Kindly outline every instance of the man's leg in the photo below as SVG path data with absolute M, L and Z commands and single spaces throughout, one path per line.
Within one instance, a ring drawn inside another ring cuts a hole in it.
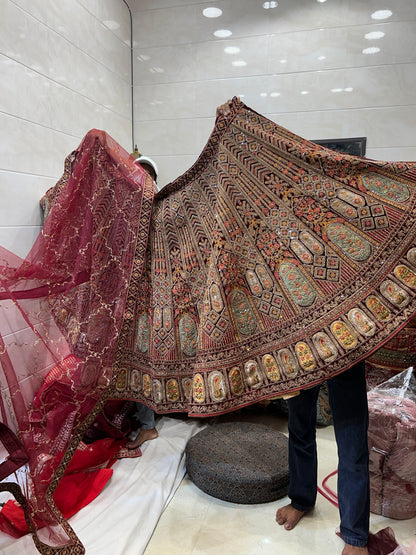
M 316 438 L 316 411 L 319 386 L 299 392 L 298 396 L 291 398 L 287 401 L 289 413 L 288 425 L 289 431 L 289 470 L 290 478 L 289 497 L 292 503 L 278 510 L 276 516 L 276 521 L 288 530 L 294 528 L 303 515 L 314 507 L 317 493 L 317 461 Z
M 328 380 L 329 397 L 333 418 L 338 451 L 338 498 L 341 523 L 340 527 L 342 536 L 346 544 L 351 546 L 363 548 L 367 543 L 369 527 L 370 500 L 369 485 L 369 461 L 367 435 L 368 425 L 368 410 L 365 371 L 365 363 L 362 362 L 336 377 Z M 354 553 L 359 551 L 352 551 L 346 546 L 344 553 Z
M 138 434 L 134 440 L 127 443 L 127 448 L 134 449 L 142 445 L 146 441 L 158 438 L 158 433 L 155 426 L 155 417 L 154 412 L 152 409 L 141 403 L 136 403 L 137 407 L 136 412 L 134 416 L 140 423 L 141 428 Z

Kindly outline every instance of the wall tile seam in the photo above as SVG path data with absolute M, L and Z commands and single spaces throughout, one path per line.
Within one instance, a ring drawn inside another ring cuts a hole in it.
M 135 82 L 133 86 L 153 86 L 162 85 L 183 84 L 202 83 L 212 81 L 228 81 L 234 79 L 243 79 L 259 77 L 278 77 L 288 75 L 300 75 L 332 72 L 339 71 L 345 71 L 366 70 L 376 68 L 396 67 L 402 65 L 416 65 L 416 61 L 404 61 L 402 62 L 388 62 L 381 64 L 362 65 L 343 67 L 336 67 L 320 69 L 288 71 L 282 72 L 256 73 L 246 73 L 232 77 L 211 77 L 207 79 L 197 79 L 177 81 L 165 81 L 141 83 Z
M 0 110 L 0 115 L 11 117 L 27 123 L 41 127 L 46 129 L 58 132 L 62 134 L 70 137 L 74 137 L 78 138 L 78 136 L 56 128 L 48 126 L 48 125 L 40 123 L 18 115 Z M 130 115 L 124 115 L 114 111 L 104 106 L 102 107 L 117 116 L 128 121 L 130 126 L 131 122 Z M 99 106 L 96 102 L 95 104 Z
M 263 111 L 261 114 L 269 119 L 272 119 L 274 115 L 292 115 L 316 113 L 339 112 L 382 110 L 398 108 L 416 108 L 416 104 L 390 104 L 392 105 L 378 106 L 369 106 L 337 108 L 321 109 L 312 109 L 308 110 L 304 109 L 300 110 L 301 109 L 286 111 L 275 111 L 271 112 Z M 195 116 L 171 118 L 165 117 L 158 119 L 139 119 L 135 118 L 134 124 L 145 123 L 150 123 L 168 121 L 174 122 L 177 121 L 185 121 L 206 120 L 215 119 L 215 114 L 208 116 Z
M 123 40 L 112 30 L 108 27 L 98 18 L 94 12 L 90 11 L 87 7 L 77 0 L 76 0 L 78 4 L 95 19 L 102 25 L 105 30 L 111 32 L 123 46 L 127 47 L 130 51 L 130 44 L 128 44 Z M 128 25 L 127 23 L 128 31 L 128 35 L 130 35 L 130 19 L 128 16 Z M 124 2 L 121 0 L 119 1 L 125 6 Z
M 50 31 L 59 36 L 69 44 L 90 58 L 96 63 L 100 65 L 115 75 L 127 84 L 130 84 L 129 81 L 125 81 L 122 75 L 91 55 L 88 51 L 84 50 L 77 45 L 73 42 L 69 40 L 66 36 L 60 33 L 55 29 L 37 18 L 14 2 L 13 0 L 8 0 L 11 2 L 18 8 L 25 13 L 31 17 Z M 120 40 L 120 42 L 124 47 L 128 49 L 128 55 L 130 60 L 130 47 Z M 103 24 L 102 24 L 104 29 L 109 32 L 113 32 Z

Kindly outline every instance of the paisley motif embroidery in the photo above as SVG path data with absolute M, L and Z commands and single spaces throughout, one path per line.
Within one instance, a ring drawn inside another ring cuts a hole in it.
M 313 258 L 310 252 L 309 251 L 300 241 L 296 240 L 292 240 L 291 243 L 291 248 L 301 261 L 305 263 L 310 264 L 313 262 Z
M 325 362 L 330 362 L 336 359 L 338 352 L 335 345 L 325 332 L 318 332 L 312 338 L 316 349 L 321 357 Z
M 283 262 L 280 266 L 279 272 L 280 276 L 294 301 L 300 306 L 310 306 L 314 301 L 316 297 L 316 293 L 312 288 L 308 280 L 298 268 L 296 265 L 289 262 Z
M 188 314 L 184 314 L 179 322 L 179 333 L 181 348 L 182 352 L 188 356 L 193 356 L 196 354 L 197 346 L 197 328 L 194 320 Z
M 133 391 L 138 391 L 140 388 L 140 374 L 138 370 L 132 370 L 131 375 L 130 382 L 130 386 Z
M 172 402 L 174 402 L 178 400 L 180 395 L 179 389 L 179 385 L 176 379 L 171 378 L 167 381 L 166 386 L 166 391 L 167 399 Z
M 148 314 L 144 313 L 138 318 L 137 329 L 137 333 L 135 345 L 136 350 L 138 350 L 144 353 L 148 351 L 149 347 L 150 333 L 150 328 Z
M 257 326 L 255 317 L 246 294 L 240 290 L 236 290 L 231 294 L 230 301 L 230 305 L 235 318 L 236 325 L 240 333 L 244 335 L 251 335 L 255 331 Z
M 262 287 L 258 278 L 256 274 L 253 270 L 247 270 L 246 275 L 247 281 L 249 285 L 250 289 L 254 295 L 260 295 L 262 291 Z
M 357 343 L 357 340 L 355 336 L 349 328 L 343 321 L 337 320 L 331 324 L 331 330 L 334 335 L 341 346 L 346 349 L 350 349 L 355 347 Z
M 192 385 L 192 379 L 190 378 L 184 378 L 182 381 L 183 388 L 185 397 L 188 401 L 189 400 L 191 399 Z
M 410 298 L 407 292 L 391 280 L 386 280 L 380 285 L 380 290 L 383 296 L 387 298 L 390 302 L 400 308 L 404 307 L 410 302 Z
M 257 362 L 253 360 L 248 360 L 245 364 L 244 368 L 246 376 L 246 380 L 249 386 L 253 389 L 257 388 L 262 384 L 262 380 L 260 372 L 258 366 Z
M 153 383 L 153 396 L 156 403 L 160 403 L 163 399 L 163 392 L 162 385 L 160 381 L 161 380 L 154 380 Z
M 416 274 L 404 265 L 399 265 L 394 268 L 394 273 L 399 280 L 401 281 L 406 285 L 411 288 L 416 288 Z
M 208 381 L 210 393 L 211 397 L 213 401 L 221 401 L 225 398 L 226 394 L 226 390 L 224 381 L 224 377 L 220 371 L 214 371 L 209 374 Z
M 384 198 L 390 200 L 401 203 L 409 199 L 410 195 L 408 187 L 404 184 L 374 172 L 370 172 L 361 176 L 362 181 L 366 188 Z
M 362 261 L 368 259 L 371 253 L 371 247 L 370 243 L 344 224 L 337 222 L 331 222 L 327 224 L 327 234 L 329 239 L 334 243 L 350 258 L 355 261 Z
M 143 393 L 148 399 L 151 395 L 152 388 L 151 384 L 151 380 L 150 375 L 146 374 L 143 374 L 142 382 L 143 384 Z
M 337 196 L 342 200 L 354 206 L 361 207 L 365 206 L 365 200 L 361 196 L 354 192 L 346 189 L 341 188 L 337 192 Z
M 348 313 L 348 319 L 359 332 L 366 336 L 373 336 L 377 328 L 375 324 L 361 309 L 357 308 L 352 308 Z
M 195 402 L 199 403 L 203 403 L 205 400 L 205 387 L 203 377 L 200 373 L 198 373 L 194 375 L 193 380 L 193 397 Z
M 230 370 L 229 374 L 229 378 L 231 386 L 231 389 L 234 394 L 239 395 L 244 392 L 244 386 L 242 374 L 239 368 L 240 367 L 235 367 Z
M 269 379 L 274 382 L 279 381 L 280 377 L 280 373 L 279 368 L 275 359 L 271 354 L 267 354 L 262 357 L 262 362 L 264 367 L 266 371 L 266 373 Z
M 308 371 L 312 370 L 316 367 L 316 363 L 313 355 L 309 346 L 304 342 L 298 342 L 295 347 L 296 353 L 298 357 L 300 364 L 304 369 Z
M 390 311 L 376 296 L 370 295 L 366 300 L 366 305 L 369 309 L 380 322 L 385 322 L 391 319 L 392 315 Z
M 414 247 L 408 251 L 406 256 L 408 261 L 409 261 L 412 266 L 416 267 L 416 248 Z
M 295 377 L 298 373 L 299 368 L 297 363 L 292 354 L 288 349 L 281 349 L 278 354 L 278 359 L 281 367 L 285 375 L 290 378 Z

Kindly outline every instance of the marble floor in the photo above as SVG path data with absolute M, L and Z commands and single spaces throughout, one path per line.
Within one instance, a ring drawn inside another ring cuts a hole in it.
M 342 553 L 343 543 L 335 533 L 339 524 L 338 509 L 319 493 L 315 510 L 304 518 L 297 528 L 291 531 L 286 531 L 275 523 L 275 513 L 278 508 L 288 503 L 287 496 L 275 502 L 255 505 L 234 504 L 209 496 L 195 486 L 186 474 L 173 498 L 163 513 L 143 555 L 269 555 L 305 555 L 309 554 L 336 555 Z M 318 428 L 317 433 L 319 464 L 319 483 L 337 468 L 336 446 L 332 426 Z M 287 433 L 287 418 L 258 406 L 220 417 L 217 421 L 243 420 L 267 424 L 282 432 Z M 407 546 L 416 541 L 416 518 L 408 520 L 393 520 L 372 514 L 370 530 L 375 533 L 388 526 L 392 528 L 399 544 Z M 328 485 L 331 489 L 336 490 L 336 477 L 329 478 Z

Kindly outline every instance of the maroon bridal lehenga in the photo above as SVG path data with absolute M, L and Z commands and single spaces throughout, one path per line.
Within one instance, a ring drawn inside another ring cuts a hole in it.
M 20 480 L 29 521 L 38 549 L 44 553 L 83 553 L 83 547 L 55 503 L 53 495 L 86 430 L 109 400 L 138 400 L 160 413 L 185 412 L 192 416 L 211 416 L 317 384 L 372 355 L 410 321 L 416 311 L 416 163 L 375 161 L 338 153 L 304 140 L 234 99 L 218 109 L 214 129 L 199 159 L 187 172 L 154 196 L 152 181 L 119 145 L 102 131 L 90 131 L 77 149 L 67 158 L 63 178 L 42 199 L 48 215 L 41 233 L 24 262 L 6 251 L 2 254 L 1 281 L 1 420 L 18 435 L 29 460 Z M 0 486 L 20 496 L 16 484 L 4 485 Z

